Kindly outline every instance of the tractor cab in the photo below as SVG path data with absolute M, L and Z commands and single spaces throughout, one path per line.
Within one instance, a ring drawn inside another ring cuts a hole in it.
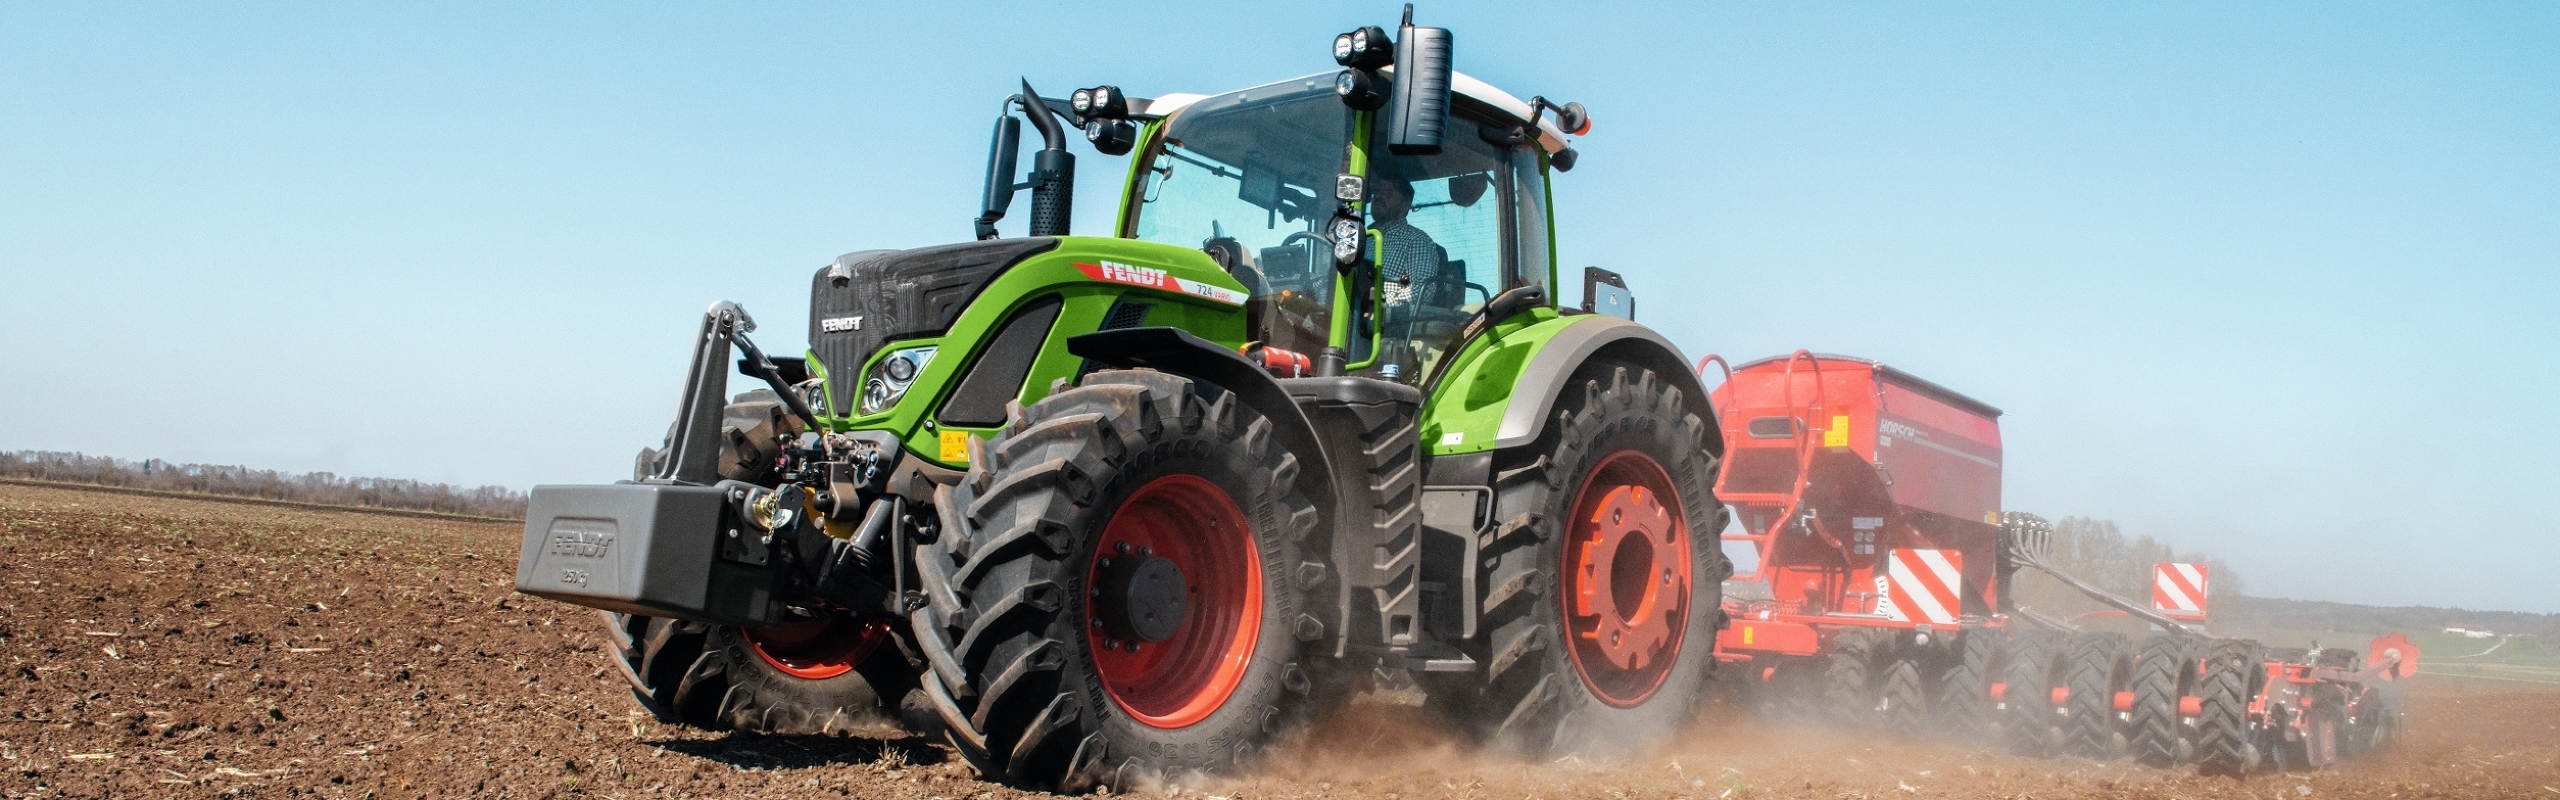
M 1546 166 L 1564 135 L 1550 123 L 1531 125 L 1532 105 L 1467 76 L 1457 73 L 1439 152 L 1398 155 L 1374 144 L 1389 141 L 1388 116 L 1346 106 L 1332 76 L 1314 76 L 1206 97 L 1172 96 L 1148 104 L 1154 121 L 1132 176 L 1118 232 L 1119 236 L 1201 249 L 1248 289 L 1248 338 L 1266 348 L 1286 354 L 1319 354 L 1342 322 L 1349 372 L 1419 386 L 1452 347 L 1465 323 L 1502 291 L 1553 284 L 1553 252 L 1548 227 Z M 1367 257 L 1337 270 L 1327 227 L 1339 201 L 1358 205 L 1360 228 L 1367 232 Z M 1336 319 L 1337 282 L 1346 294 L 1346 319 Z

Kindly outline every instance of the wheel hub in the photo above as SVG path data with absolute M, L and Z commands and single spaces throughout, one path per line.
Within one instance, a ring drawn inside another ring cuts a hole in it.
M 1573 657 L 1585 681 L 1604 701 L 1623 707 L 1639 704 L 1661 685 L 1676 660 L 1690 592 L 1690 554 L 1685 525 L 1667 476 L 1653 459 L 1635 451 L 1621 451 L 1604 460 L 1576 495 L 1564 557 L 1564 601 Z
M 1088 565 L 1086 647 L 1105 692 L 1138 722 L 1157 728 L 1179 728 L 1200 722 L 1227 703 L 1250 665 L 1262 622 L 1263 585 L 1254 533 L 1243 512 L 1223 488 L 1197 475 L 1172 474 L 1147 482 L 1122 501 L 1103 528 Z
M 824 680 L 850 672 L 867 658 L 888 633 L 888 626 L 880 621 L 832 615 L 824 617 L 803 619 L 773 628 L 748 628 L 741 631 L 757 656 L 775 668 L 793 677 L 809 680 Z
M 1188 589 L 1181 568 L 1172 560 L 1151 554 L 1139 557 L 1122 557 L 1100 571 L 1096 609 L 1107 630 L 1119 639 L 1150 643 L 1167 641 L 1179 630 L 1188 608 Z

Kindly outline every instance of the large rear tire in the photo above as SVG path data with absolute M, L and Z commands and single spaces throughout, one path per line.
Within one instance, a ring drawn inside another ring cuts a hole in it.
M 1605 759 L 1650 747 L 1686 721 L 1709 689 L 1723 580 L 1732 571 L 1717 540 L 1726 516 L 1711 490 L 1716 473 L 1708 422 L 1687 410 L 1681 390 L 1641 367 L 1593 362 L 1565 386 L 1553 420 L 1535 444 L 1496 454 L 1496 519 L 1525 523 L 1487 549 L 1482 639 L 1469 651 L 1486 669 L 1483 689 L 1453 706 L 1479 735 L 1497 748 L 1533 758 L 1565 751 Z
M 1021 787 L 1079 791 L 1098 787 L 1131 788 L 1165 778 L 1227 771 L 1247 762 L 1304 716 L 1312 683 L 1302 649 L 1324 634 L 1311 593 L 1325 570 L 1301 551 L 1320 523 L 1317 511 L 1296 487 L 1300 462 L 1274 441 L 1272 423 L 1234 394 L 1178 376 L 1150 371 L 1104 371 L 1027 409 L 1016 407 L 1002 432 L 971 450 L 971 470 L 952 494 L 955 540 L 918 548 L 919 558 L 957 559 L 921 568 L 930 594 L 949 590 L 967 604 L 958 616 L 917 626 L 957 660 L 962 686 L 942 687 L 943 675 L 927 675 L 928 691 L 948 688 L 971 730 L 954 740 L 988 778 Z

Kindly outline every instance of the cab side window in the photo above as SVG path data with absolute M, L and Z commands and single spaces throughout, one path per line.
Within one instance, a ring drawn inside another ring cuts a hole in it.
M 1378 321 L 1376 376 L 1419 384 L 1456 342 L 1456 334 L 1492 296 L 1516 285 L 1545 282 L 1547 262 L 1543 181 L 1535 153 L 1524 147 L 1506 147 L 1488 142 L 1482 122 L 1454 113 L 1440 155 L 1413 157 L 1373 154 L 1368 178 L 1370 226 L 1379 232 L 1379 264 L 1384 300 Z M 1524 177 L 1538 182 L 1524 187 Z

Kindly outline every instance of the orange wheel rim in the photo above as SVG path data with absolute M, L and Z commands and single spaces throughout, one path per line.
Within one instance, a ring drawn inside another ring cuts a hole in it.
M 1692 593 L 1691 547 L 1682 507 L 1666 472 L 1653 458 L 1635 450 L 1623 450 L 1606 456 L 1576 491 L 1563 552 L 1561 600 L 1570 656 L 1582 681 L 1605 703 L 1622 708 L 1640 705 L 1660 688 L 1677 662 Z
M 1119 707 L 1142 723 L 1159 728 L 1177 728 L 1199 723 L 1224 705 L 1241 683 L 1259 639 L 1264 586 L 1253 534 L 1241 509 L 1223 489 L 1196 475 L 1169 475 L 1150 481 L 1128 497 L 1109 521 L 1087 568 L 1087 644 L 1105 690 Z
M 810 680 L 822 680 L 846 674 L 866 659 L 889 632 L 886 624 L 876 620 L 864 620 L 841 616 L 802 620 L 776 627 L 743 629 L 744 636 L 753 651 L 769 665 L 793 677 Z

